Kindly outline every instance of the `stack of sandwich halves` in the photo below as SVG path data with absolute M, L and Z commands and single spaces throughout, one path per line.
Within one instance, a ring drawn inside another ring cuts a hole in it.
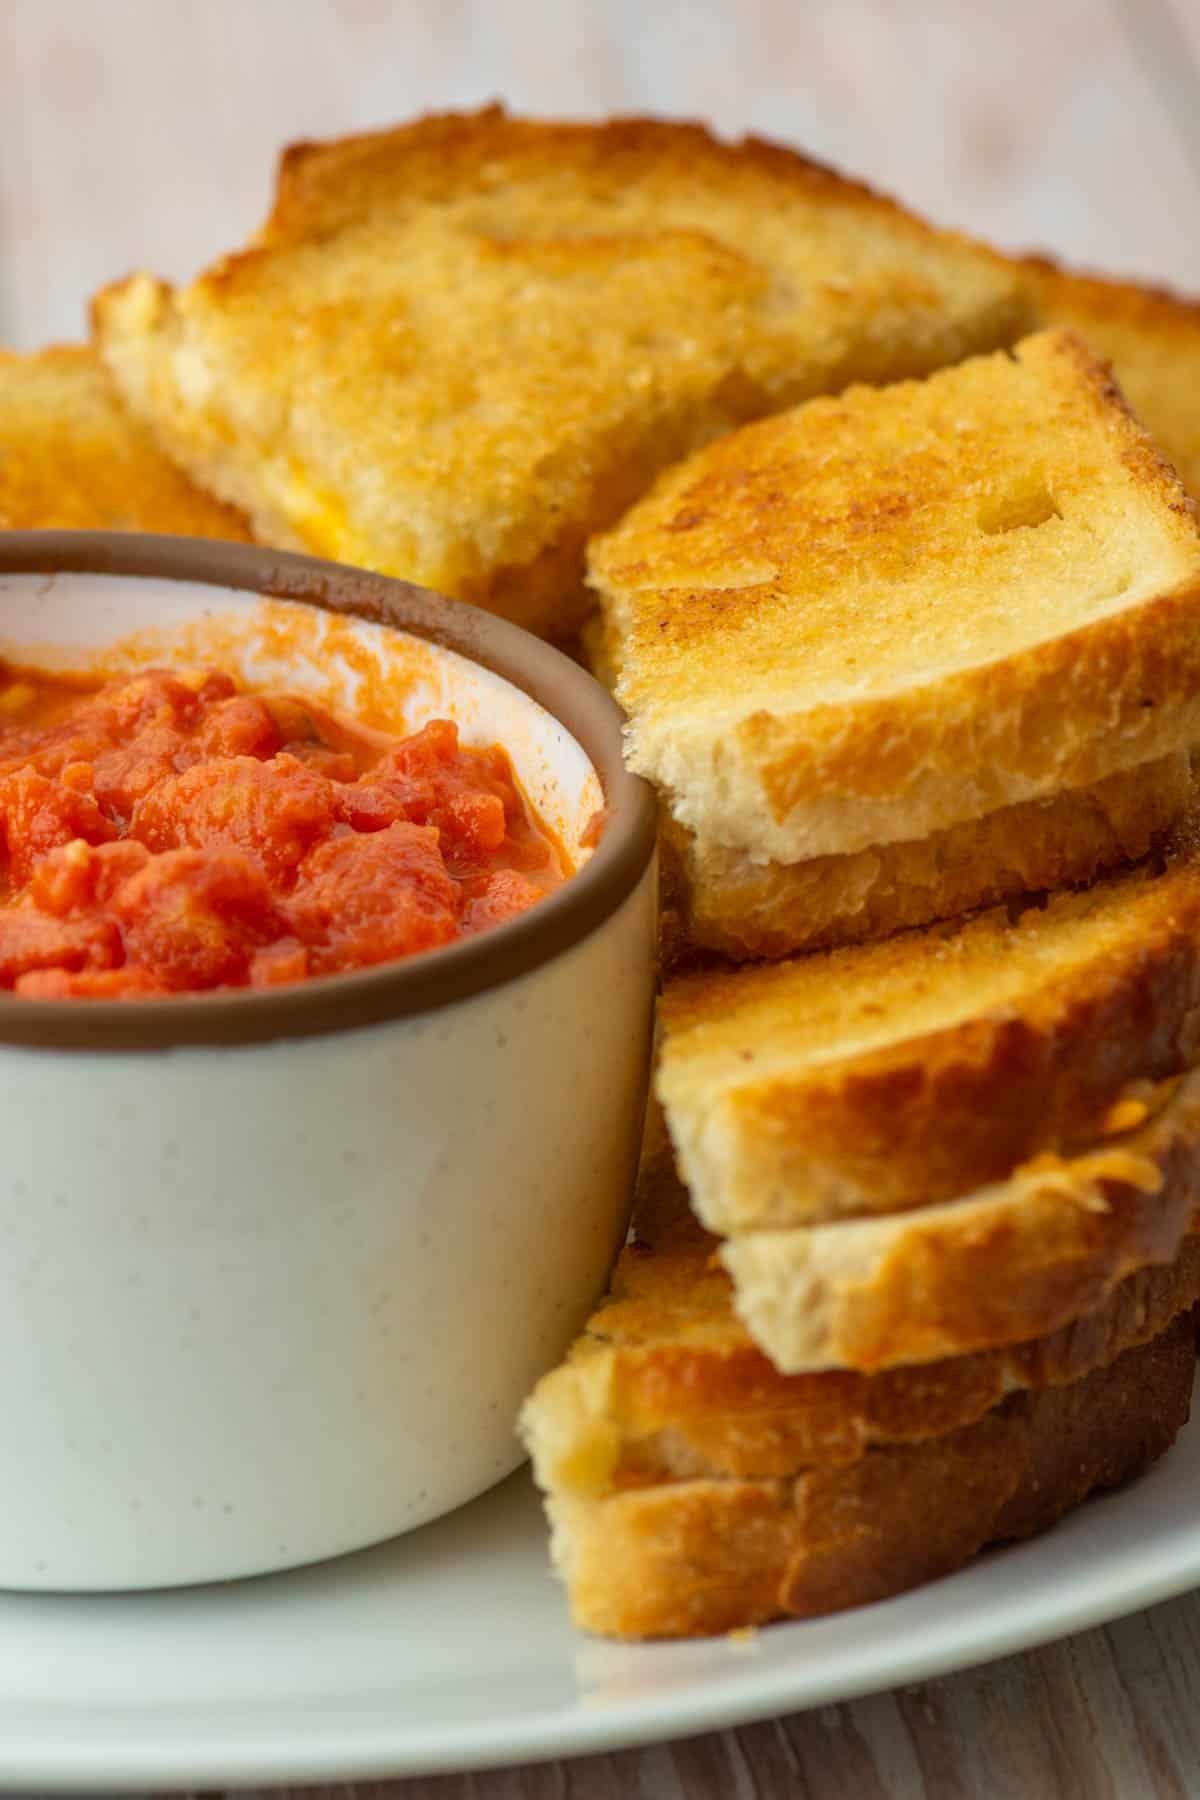
M 635 1232 L 608 1303 L 527 1407 L 525 1425 L 579 1623 L 622 1635 L 690 1634 L 818 1613 L 878 1598 L 957 1567 L 984 1545 L 1041 1530 L 1091 1491 L 1123 1480 L 1168 1448 L 1188 1412 L 1200 1284 L 1200 973 L 1200 834 L 1193 836 L 1188 748 L 1200 737 L 1200 522 L 1180 483 L 1079 337 L 1057 328 L 915 382 L 847 390 L 729 434 L 677 466 L 590 553 L 604 655 L 629 718 L 629 758 L 660 792 L 674 972 L 664 992 L 657 1092 L 670 1141 L 647 1152 Z
M 1200 305 L 996 255 L 780 147 L 647 119 L 570 125 L 514 118 L 494 107 L 285 153 L 269 217 L 249 245 L 180 289 L 140 273 L 96 296 L 91 346 L 0 358 L 0 527 L 100 525 L 258 538 L 419 580 L 569 643 L 581 628 L 629 714 L 629 758 L 660 791 L 669 959 L 657 1088 L 668 1132 L 646 1158 L 634 1230 L 607 1306 L 526 1408 L 525 1424 L 579 1622 L 623 1635 L 686 1634 L 848 1606 L 952 1569 L 987 1542 L 1027 1534 L 1164 1451 L 1187 1413 L 1200 1271 L 1200 892 L 1189 752 L 1200 736 L 1200 527 L 1173 468 L 1200 494 Z M 1087 346 L 1110 358 L 1152 444 Z

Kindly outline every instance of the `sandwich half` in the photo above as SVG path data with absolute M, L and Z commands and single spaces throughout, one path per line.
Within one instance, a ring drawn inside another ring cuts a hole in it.
M 726 144 L 698 126 L 629 119 L 599 125 L 528 122 L 492 106 L 334 143 L 296 145 L 284 155 L 273 212 L 253 244 L 178 291 L 143 274 L 100 293 L 93 306 L 97 341 L 126 401 L 193 478 L 248 514 L 261 538 L 418 580 L 561 638 L 574 630 L 586 605 L 581 579 L 585 538 L 613 521 L 667 464 L 729 427 L 820 392 L 922 372 L 1015 338 L 1032 316 L 1021 270 L 792 152 L 753 140 Z
M 1168 1448 L 1187 1415 L 1194 1360 L 1192 1308 L 1200 1297 L 1200 1248 L 1189 1238 L 1172 1264 L 1128 1276 L 1095 1312 L 1054 1332 L 995 1351 L 869 1376 L 840 1372 L 782 1375 L 751 1338 L 733 1308 L 730 1282 L 661 1157 L 644 1168 L 633 1240 L 618 1264 L 611 1293 L 561 1366 L 542 1380 L 521 1421 L 553 1528 L 552 1552 L 580 1627 L 621 1637 L 688 1636 L 831 1611 L 882 1598 L 955 1569 L 988 1543 L 1041 1530 L 1093 1490 L 1125 1479 Z
M 249 527 L 238 513 L 197 488 L 161 451 L 147 426 L 126 411 L 97 352 L 86 346 L 56 346 L 29 355 L 0 351 L 0 529 L 94 529 L 131 530 L 249 541 Z
M 1095 1138 L 1097 1119 L 1136 1119 L 1138 1085 L 1176 1076 L 1200 1060 L 1200 853 L 1185 831 L 1169 856 L 1011 914 L 1002 909 L 867 944 L 750 968 L 711 968 L 675 978 L 664 989 L 656 1086 L 681 1169 L 702 1222 L 724 1235 L 892 1215 L 930 1207 L 1007 1179 L 1016 1167 L 1046 1153 L 1070 1157 Z
M 664 475 L 647 498 L 591 546 L 591 577 L 605 610 L 603 641 L 629 721 L 628 760 L 658 786 L 670 822 L 665 835 L 684 926 L 701 943 L 745 956 L 837 941 L 1066 880 L 1086 879 L 1145 844 L 1130 830 L 1139 785 L 1163 819 L 1185 789 L 1180 759 L 1200 725 L 1200 523 L 1178 480 L 1126 407 L 1107 372 L 1069 331 L 1051 331 L 916 382 L 822 398 L 724 437 Z

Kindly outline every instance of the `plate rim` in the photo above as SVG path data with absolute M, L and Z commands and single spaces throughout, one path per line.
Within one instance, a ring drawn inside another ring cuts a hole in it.
M 1039 1596 L 1023 1608 L 1015 1603 L 997 1617 L 948 1608 L 938 1635 L 926 1644 L 914 1637 L 900 1650 L 893 1632 L 865 1630 L 859 1658 L 850 1672 L 835 1659 L 823 1675 L 802 1653 L 803 1621 L 766 1628 L 775 1642 L 782 1633 L 797 1633 L 797 1653 L 765 1669 L 748 1657 L 740 1674 L 671 1691 L 594 1707 L 530 1708 L 514 1718 L 414 1728 L 400 1711 L 384 1722 L 375 1715 L 344 1728 L 321 1726 L 298 1741 L 294 1733 L 296 1712 L 288 1708 L 281 1728 L 253 1731 L 253 1699 L 246 1700 L 249 1731 L 205 1737 L 201 1723 L 190 1742 L 125 1738 L 108 1746 L 72 1732 L 66 1740 L 43 1727 L 80 1714 L 81 1707 L 16 1700 L 26 1729 L 15 1736 L 0 1692 L 0 1787 L 50 1792 L 144 1792 L 158 1789 L 397 1779 L 512 1767 L 644 1747 L 845 1701 L 967 1670 L 1113 1621 L 1200 1587 L 1200 1509 L 1194 1529 L 1183 1535 L 1152 1530 L 1139 1546 L 1141 1555 L 1105 1578 L 1083 1580 L 1079 1571 L 1057 1603 Z M 1054 1533 L 995 1551 L 923 1590 L 954 1583 L 1002 1560 L 1020 1557 L 1052 1539 Z M 1099 1500 L 1098 1505 L 1135 1506 L 1140 1481 Z M 868 1622 L 912 1597 L 902 1596 L 857 1611 Z M 1200 1450 L 1199 1419 L 1188 1434 L 1194 1458 Z M 1094 1517 L 1090 1504 L 1072 1518 Z

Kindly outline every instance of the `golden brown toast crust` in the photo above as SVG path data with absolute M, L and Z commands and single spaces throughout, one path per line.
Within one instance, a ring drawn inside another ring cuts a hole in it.
M 0 529 L 100 529 L 145 531 L 249 541 L 245 520 L 200 491 L 162 455 L 145 427 L 124 410 L 99 357 L 88 347 L 62 345 L 23 355 L 0 350 Z
M 663 992 L 657 1090 L 698 1212 L 710 1230 L 733 1232 L 894 1213 L 970 1194 L 1046 1150 L 1071 1151 L 1094 1135 L 1097 1121 L 1130 1083 L 1174 1076 L 1200 1058 L 1200 855 L 1181 841 L 1165 870 L 1152 863 L 1010 917 L 1001 911 L 868 945 L 745 970 L 713 968 L 675 978 Z
M 575 170 L 583 181 L 614 190 L 641 176 L 649 161 L 682 178 L 698 163 L 723 168 L 730 180 L 752 197 L 762 175 L 825 200 L 860 205 L 871 213 L 886 212 L 915 240 L 947 237 L 864 183 L 788 147 L 749 135 L 735 142 L 719 139 L 704 123 L 629 116 L 598 122 L 539 120 L 515 117 L 498 103 L 472 113 L 429 114 L 405 125 L 330 142 L 304 141 L 287 146 L 280 157 L 274 205 L 258 241 L 268 243 L 338 230 L 373 211 L 443 203 L 467 186 L 483 191 L 531 166 L 539 170 L 556 163 Z
M 1018 1539 L 1046 1529 L 1093 1491 L 1121 1484 L 1167 1451 L 1187 1419 L 1195 1364 L 1194 1321 L 1182 1314 L 1162 1335 L 1070 1385 L 1016 1396 L 968 1427 L 914 1447 L 876 1450 L 848 1465 L 814 1469 L 782 1481 L 698 1480 L 630 1487 L 597 1500 L 550 1497 L 556 1559 L 567 1581 L 574 1620 L 584 1629 L 619 1637 L 687 1637 L 827 1613 L 883 1599 L 956 1570 L 989 1543 Z
M 1192 496 L 1200 499 L 1200 298 L 1184 296 L 1161 287 L 1146 286 L 1064 269 L 1048 258 L 1034 256 L 1018 265 L 1031 282 L 1040 316 L 1046 324 L 1071 326 L 1095 351 L 1112 362 L 1114 374 L 1133 409 L 1175 468 Z
M 664 790 L 675 818 L 705 842 L 792 863 L 918 837 L 1001 808 L 1095 783 L 1111 773 L 1187 747 L 1200 725 L 1200 524 L 1178 481 L 1125 407 L 1106 369 L 1067 331 L 1024 339 L 1014 357 L 979 358 L 919 382 L 818 400 L 725 437 L 668 474 L 614 531 L 591 543 L 591 575 L 620 637 L 618 695 L 630 716 L 629 761 Z
M 263 535 L 406 576 L 503 611 L 555 636 L 570 632 L 587 603 L 581 583 L 584 537 L 617 517 L 664 466 L 724 429 L 806 394 L 931 368 L 1014 337 L 1030 318 L 1024 282 L 1005 260 L 919 223 L 892 203 L 778 148 L 724 144 L 699 127 L 633 120 L 578 126 L 516 120 L 497 109 L 442 117 L 334 145 L 295 147 L 284 157 L 274 211 L 253 245 L 176 294 L 140 277 L 96 297 L 98 338 L 128 400 L 200 480 L 246 507 Z
M 1189 1238 L 1174 1264 L 1129 1275 L 1098 1310 L 1050 1334 L 1008 1348 L 870 1375 L 838 1370 L 787 1376 L 775 1368 L 735 1315 L 729 1278 L 715 1260 L 716 1242 L 697 1225 L 667 1157 L 643 1167 L 635 1224 L 637 1241 L 624 1251 L 614 1274 L 610 1299 L 593 1316 L 567 1361 L 541 1382 L 523 1417 L 525 1431 L 542 1487 L 560 1496 L 594 1497 L 629 1484 L 715 1477 L 782 1479 L 810 1465 L 853 1462 L 873 1446 L 919 1442 L 971 1424 L 1016 1391 L 1069 1384 L 1157 1335 L 1200 1300 L 1200 1241 Z
M 273 208 L 256 241 L 265 246 L 330 234 L 384 209 L 389 213 L 448 203 L 464 190 L 482 192 L 550 167 L 565 170 L 593 191 L 610 194 L 642 179 L 650 166 L 668 196 L 671 183 L 693 178 L 698 166 L 719 176 L 750 204 L 758 203 L 766 182 L 772 191 L 795 192 L 819 204 L 858 207 L 871 218 L 884 217 L 915 246 L 951 242 L 998 269 L 1011 269 L 1011 261 L 958 233 L 935 228 L 871 186 L 790 147 L 750 135 L 736 140 L 721 139 L 703 122 L 623 115 L 600 122 L 515 118 L 499 103 L 475 112 L 431 114 L 399 126 L 328 142 L 304 141 L 286 147 L 280 158 Z M 1001 290 L 1007 299 L 1017 281 Z
M 734 1279 L 736 1308 L 757 1342 L 780 1369 L 790 1373 L 837 1367 L 869 1372 L 1005 1346 L 1052 1331 L 1101 1307 L 1119 1282 L 1138 1269 L 1174 1261 L 1188 1233 L 1200 1227 L 1200 1072 L 1164 1086 L 1161 1107 L 1141 1126 L 1069 1161 L 1051 1156 L 1035 1158 L 1008 1181 L 968 1197 L 895 1216 L 782 1231 L 752 1232 L 726 1241 L 720 1258 Z
M 861 942 L 959 915 L 1003 900 L 1084 882 L 1145 856 L 1162 841 L 1193 795 L 1189 757 L 1183 752 L 1109 777 L 1091 787 L 1009 807 L 916 840 L 878 846 L 845 856 L 818 857 L 796 864 L 753 861 L 741 853 L 701 843 L 674 820 L 666 804 L 659 811 L 666 920 L 663 949 L 668 960 L 682 959 L 691 950 L 710 950 L 740 962 Z

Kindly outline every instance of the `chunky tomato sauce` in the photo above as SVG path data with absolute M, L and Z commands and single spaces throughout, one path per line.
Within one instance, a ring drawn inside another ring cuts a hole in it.
M 151 670 L 99 684 L 29 674 L 0 667 L 0 987 L 28 997 L 127 997 L 237 987 L 264 987 L 387 962 L 468 936 L 521 912 L 563 881 L 563 856 L 522 796 L 503 748 L 464 748 L 453 724 L 441 719 L 402 739 L 342 721 L 296 697 L 244 692 L 223 672 Z

